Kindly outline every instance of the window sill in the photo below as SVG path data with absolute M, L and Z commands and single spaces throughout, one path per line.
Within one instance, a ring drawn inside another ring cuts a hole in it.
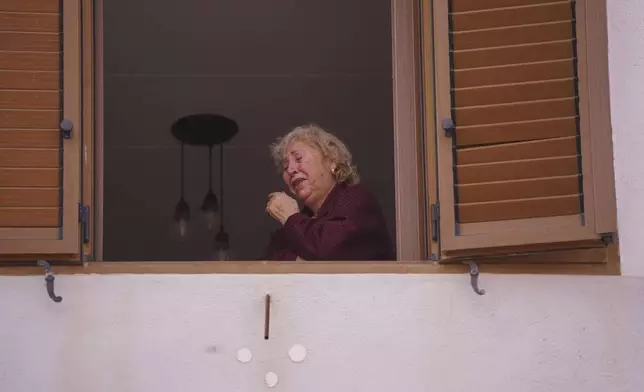
M 461 263 L 440 264 L 436 262 L 283 262 L 261 261 L 211 262 L 210 261 L 196 262 L 191 261 L 181 262 L 92 262 L 76 265 L 57 265 L 52 262 L 52 272 L 56 275 L 121 274 L 457 274 L 468 273 L 469 267 Z M 562 263 L 530 263 L 520 264 L 512 263 L 511 257 L 500 262 L 479 264 L 480 273 L 505 274 L 548 274 L 571 275 L 620 275 L 619 262 L 609 261 L 605 263 L 583 264 L 578 262 Z M 0 270 L 0 275 L 14 276 L 27 275 L 43 275 L 45 270 L 36 266 L 2 266 Z

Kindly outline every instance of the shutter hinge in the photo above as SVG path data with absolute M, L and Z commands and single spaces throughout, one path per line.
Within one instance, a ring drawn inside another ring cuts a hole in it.
M 439 233 L 440 227 L 439 223 L 440 219 L 440 207 L 438 203 L 431 205 L 430 217 L 431 223 L 430 227 L 431 233 L 431 237 L 432 241 L 437 242 L 439 238 Z
M 82 234 L 82 238 L 83 244 L 89 243 L 90 237 L 90 227 L 89 223 L 90 219 L 89 207 L 87 205 L 79 203 L 79 221 L 81 225 Z

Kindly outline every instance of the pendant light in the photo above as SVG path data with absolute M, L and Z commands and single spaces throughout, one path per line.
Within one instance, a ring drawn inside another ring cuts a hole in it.
M 211 144 L 209 147 L 208 172 L 208 180 L 209 186 L 208 191 L 202 203 L 201 210 L 206 221 L 207 226 L 209 231 L 216 227 L 219 209 L 218 200 L 212 189 L 212 150 L 213 146 Z
M 181 167 L 180 184 L 181 194 L 180 199 L 175 208 L 174 218 L 178 225 L 180 237 L 186 236 L 187 226 L 190 219 L 190 209 L 188 204 L 184 198 L 184 145 L 185 144 L 181 143 L 181 152 L 180 156 L 181 162 Z
M 187 226 L 190 219 L 190 208 L 184 197 L 184 144 L 190 146 L 208 146 L 208 190 L 202 202 L 201 211 L 207 223 L 208 230 L 212 230 L 219 224 L 219 230 L 211 242 L 211 248 L 214 252 L 213 257 L 218 260 L 227 260 L 230 256 L 230 238 L 224 227 L 223 218 L 224 166 L 223 144 L 229 141 L 237 134 L 239 129 L 237 123 L 233 120 L 224 116 L 215 114 L 194 114 L 178 118 L 173 124 L 171 130 L 172 136 L 181 143 L 181 197 L 175 208 L 175 220 L 179 227 L 179 232 L 182 237 L 186 235 Z M 220 193 L 221 205 L 212 188 L 212 150 L 214 145 L 220 145 Z
M 223 143 L 220 146 L 220 194 L 221 202 L 220 225 L 219 232 L 215 235 L 213 243 L 213 257 L 217 260 L 223 261 L 224 260 L 230 260 L 230 238 L 224 227 L 224 156 Z

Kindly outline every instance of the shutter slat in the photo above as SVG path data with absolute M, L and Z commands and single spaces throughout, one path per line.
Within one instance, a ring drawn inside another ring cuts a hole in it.
M 496 104 L 504 104 L 518 102 L 555 99 L 575 96 L 575 80 L 571 79 L 542 81 L 527 83 L 490 86 L 456 90 L 455 99 L 455 107 L 461 107 Z
M 516 26 L 486 30 L 480 30 L 457 33 L 453 34 L 453 47 L 455 51 L 471 49 L 477 49 L 507 46 L 530 43 L 539 43 L 572 39 L 572 31 L 569 21 L 559 21 L 555 22 L 523 26 Z
M 60 131 L 56 130 L 0 130 L 0 148 L 58 148 L 60 145 Z
M 11 51 L 41 51 L 54 52 L 60 50 L 60 38 L 58 34 L 26 33 L 0 32 L 0 50 Z
M 458 69 L 454 70 L 454 77 L 453 84 L 456 89 L 484 86 L 552 80 L 563 79 L 572 79 L 574 75 L 573 62 L 572 58 L 554 61 L 540 62 L 483 68 L 463 70 Z
M 544 4 L 538 4 L 534 6 L 515 8 L 493 9 L 488 11 L 467 13 L 452 13 L 452 22 L 453 30 L 458 31 L 465 31 L 524 25 L 572 20 L 572 11 L 571 2 L 563 2 Z
M 60 76 L 59 72 L 43 71 L 10 71 L 0 70 L 0 89 L 18 89 L 41 90 L 60 90 Z
M 7 207 L 57 207 L 60 203 L 60 190 L 57 188 L 0 188 L 0 206 Z
M 501 8 L 523 6 L 528 6 L 538 4 L 552 3 L 554 0 L 452 0 L 451 4 L 452 12 L 460 12 L 477 11 L 481 10 Z
M 31 12 L 54 13 L 59 13 L 59 1 L 57 0 L 3 0 L 0 5 L 0 11 L 2 12 L 6 11 L 13 12 Z
M 471 203 L 458 204 L 457 207 L 459 211 L 459 222 L 466 223 L 518 219 L 539 218 L 544 217 L 573 215 L 581 213 L 579 201 L 579 195 L 568 195 L 555 197 L 502 201 L 497 202 Z
M 0 152 L 0 167 L 11 168 L 21 167 L 42 168 L 58 168 L 60 165 L 60 149 L 2 149 Z
M 22 227 L 29 228 L 33 227 L 37 228 L 46 227 L 55 227 L 59 225 L 60 208 L 26 208 L 0 207 L 0 227 L 11 227 L 15 228 Z
M 59 53 L 49 52 L 20 52 L 0 51 L 0 68 L 6 70 L 17 70 L 24 71 L 28 70 L 41 71 L 60 71 Z
M 554 157 L 563 157 L 577 154 L 577 136 L 559 138 L 524 142 L 506 143 L 482 147 L 476 147 L 459 149 L 457 153 L 457 163 L 462 165 L 522 160 L 523 159 L 530 159 Z
M 570 157 L 547 158 L 479 164 L 457 166 L 457 184 L 468 184 L 486 182 L 506 181 L 513 180 L 574 175 L 579 175 L 577 156 L 568 156 Z
M 542 101 L 524 102 L 513 104 L 495 105 L 460 108 L 455 108 L 455 118 L 457 126 L 457 133 L 459 126 L 464 126 L 494 124 L 523 121 L 538 120 L 576 116 L 576 111 L 575 100 L 571 98 Z
M 0 107 L 7 109 L 44 109 L 57 110 L 60 106 L 60 93 L 56 91 L 30 91 L 8 90 L 0 90 Z
M 7 187 L 59 187 L 60 179 L 61 170 L 58 168 L 6 168 L 0 167 L 0 185 Z
M 60 111 L 56 110 L 8 110 L 0 109 L 0 129 L 28 128 L 29 129 L 58 129 L 59 125 Z
M 530 44 L 493 48 L 462 51 L 455 52 L 453 58 L 453 66 L 457 69 L 464 69 L 505 65 L 529 63 L 539 61 L 547 61 L 569 59 L 573 57 L 572 40 L 563 40 L 544 43 Z
M 458 185 L 459 202 L 464 203 L 490 202 L 490 201 L 522 199 L 538 198 L 552 196 L 572 195 L 578 193 L 578 187 L 579 175 L 511 181 L 480 183 L 478 184 Z
M 23 32 L 38 32 L 57 33 L 60 29 L 60 16 L 56 13 L 47 14 L 43 13 L 24 13 L 0 12 L 0 31 Z
M 458 137 L 456 139 L 458 147 L 496 143 L 524 141 L 540 139 L 573 136 L 577 135 L 576 124 L 576 118 L 567 118 L 551 119 L 538 121 L 520 122 L 515 122 L 503 124 L 496 124 L 481 126 L 459 127 Z

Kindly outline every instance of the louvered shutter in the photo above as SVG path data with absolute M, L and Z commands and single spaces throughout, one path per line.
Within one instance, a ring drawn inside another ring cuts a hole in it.
M 81 136 L 80 95 L 80 12 L 79 0 L 0 0 L 0 255 L 47 254 L 75 254 L 79 253 L 78 204 L 80 197 L 80 140 Z M 70 138 L 64 138 L 60 128 L 63 120 L 74 125 Z
M 597 238 L 587 206 L 592 206 L 592 192 L 588 192 L 591 179 L 586 175 L 590 157 L 587 135 L 587 95 L 584 83 L 584 59 L 578 52 L 580 18 L 584 17 L 575 1 L 519 0 L 436 0 L 434 17 L 435 31 L 437 126 L 437 144 L 441 241 L 443 251 L 587 240 Z

